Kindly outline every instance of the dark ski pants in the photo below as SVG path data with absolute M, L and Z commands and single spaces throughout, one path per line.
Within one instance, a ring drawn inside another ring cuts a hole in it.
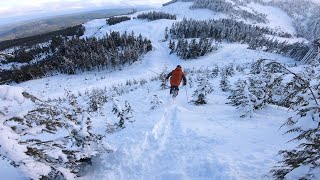
M 171 86 L 170 89 L 170 94 L 173 94 L 174 91 L 176 91 L 176 96 L 178 94 L 179 90 L 178 86 Z

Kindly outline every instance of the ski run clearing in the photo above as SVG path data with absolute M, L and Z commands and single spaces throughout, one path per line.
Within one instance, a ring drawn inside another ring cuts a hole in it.
M 116 180 L 141 179 L 147 180 L 152 179 L 166 180 L 189 179 L 205 180 L 210 179 L 224 180 L 233 179 L 270 179 L 269 171 L 282 158 L 277 155 L 278 151 L 295 146 L 295 143 L 286 143 L 293 136 L 283 135 L 284 131 L 280 127 L 291 114 L 287 109 L 275 106 L 270 106 L 260 111 L 255 112 L 252 117 L 240 118 L 240 111 L 227 103 L 229 94 L 221 91 L 219 87 L 220 78 L 211 79 L 210 83 L 214 86 L 214 92 L 208 96 L 208 105 L 196 106 L 190 103 L 195 86 L 180 87 L 180 92 L 176 99 L 170 99 L 169 94 L 169 89 L 161 90 L 159 81 L 150 81 L 154 77 L 167 65 L 169 72 L 179 64 L 182 68 L 197 69 L 215 66 L 222 67 L 231 63 L 238 65 L 250 63 L 261 58 L 272 59 L 282 63 L 296 63 L 291 59 L 275 54 L 251 50 L 247 49 L 247 45 L 222 43 L 217 50 L 203 57 L 189 61 L 184 61 L 175 55 L 169 55 L 168 42 L 162 42 L 165 28 L 170 26 L 175 21 L 167 20 L 146 21 L 135 19 L 110 26 L 106 25 L 105 19 L 98 19 L 85 23 L 86 31 L 84 37 L 101 37 L 110 31 L 133 32 L 151 39 L 154 50 L 145 55 L 139 62 L 115 72 L 88 72 L 76 75 L 57 75 L 13 85 L 24 89 L 41 99 L 63 97 L 66 90 L 75 94 L 98 88 L 109 88 L 114 85 L 125 84 L 127 80 L 137 80 L 144 79 L 149 80 L 142 88 L 135 89 L 117 98 L 120 102 L 129 101 L 134 111 L 133 118 L 134 122 L 128 123 L 122 131 L 109 135 L 106 139 L 115 151 L 104 155 L 93 160 L 93 165 L 87 170 L 87 174 L 79 179 L 112 179 Z M 216 14 L 208 10 L 191 10 L 187 8 L 192 4 L 188 2 L 179 2 L 158 9 L 158 11 L 176 13 L 178 22 L 184 18 L 203 19 L 228 17 L 223 14 Z M 294 33 L 290 18 L 279 9 L 271 7 L 259 7 L 252 3 L 253 10 L 262 9 L 264 13 L 270 14 L 268 27 L 277 28 L 290 33 Z M 2 168 L 0 168 L 1 179 L 26 179 L 21 172 L 12 167 L 5 161 L 1 161 Z M 18 91 L 16 97 L 10 90 L 7 86 L 0 86 L 1 109 L 7 103 L 12 105 L 11 100 L 15 99 L 24 104 L 19 94 L 21 88 L 11 90 Z M 111 114 L 111 105 L 104 108 L 105 115 L 94 118 L 93 127 L 104 127 L 109 120 L 107 115 Z M 155 94 L 162 103 L 158 108 L 150 111 L 150 101 Z M 232 84 L 240 78 L 241 74 L 237 74 L 230 79 Z M 288 39 L 294 42 L 297 39 Z M 138 15 L 133 13 L 132 17 Z

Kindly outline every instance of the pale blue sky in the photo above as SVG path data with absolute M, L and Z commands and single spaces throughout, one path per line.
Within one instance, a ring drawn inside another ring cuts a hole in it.
M 116 6 L 137 5 L 160 5 L 170 0 L 0 0 L 0 18 L 7 17 L 19 16 L 23 15 L 32 14 L 40 12 L 56 12 L 70 10 L 88 9 L 97 8 L 103 8 Z M 320 3 L 320 0 L 312 0 L 312 1 Z
M 33 18 L 31 17 L 38 18 L 47 15 L 52 15 L 70 12 L 77 11 L 82 11 L 95 9 L 110 8 L 145 5 L 152 6 L 158 6 L 170 0 L 0 0 L 0 25 L 5 24 L 10 20 L 14 21 L 17 19 L 23 19 L 24 17 L 28 19 Z
M 38 18 L 52 15 L 63 14 L 70 12 L 82 11 L 89 10 L 107 8 L 111 8 L 133 6 L 139 6 L 143 5 L 152 6 L 159 6 L 164 3 L 170 0 L 0 0 L 0 25 L 17 22 L 17 21 L 35 18 Z M 311 0 L 317 2 L 320 4 L 320 0 Z

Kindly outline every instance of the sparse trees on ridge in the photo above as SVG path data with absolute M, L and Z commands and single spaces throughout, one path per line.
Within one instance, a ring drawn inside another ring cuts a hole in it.
M 138 15 L 137 18 L 140 19 L 149 19 L 147 20 L 152 21 L 160 19 L 167 19 L 176 20 L 176 15 L 171 14 L 167 13 L 161 12 L 152 11 L 152 12 L 143 13 Z
M 249 44 L 249 49 L 260 49 L 268 52 L 272 52 L 281 54 L 299 60 L 301 60 L 308 51 L 310 47 L 307 44 L 299 42 L 293 43 L 291 44 L 285 41 L 281 42 L 275 39 L 267 38 L 263 35 L 271 35 L 283 37 L 287 37 L 287 33 L 275 32 L 269 29 L 251 25 L 229 19 L 211 20 L 191 20 L 184 19 L 183 21 L 174 23 L 169 31 L 171 40 L 169 44 L 170 50 L 171 48 L 171 53 L 176 51 L 178 56 L 180 56 L 184 59 L 188 59 L 189 56 L 195 54 L 195 53 L 191 53 L 191 48 L 187 48 L 188 42 L 185 38 L 199 38 L 204 39 L 208 38 L 213 39 L 218 42 L 224 40 L 228 42 L 236 42 L 245 43 Z M 173 45 L 173 39 L 178 39 L 177 43 Z M 204 54 L 200 52 L 201 48 L 200 47 L 197 53 Z M 181 51 L 177 51 L 178 48 Z
M 127 64 L 131 64 L 138 60 L 144 54 L 152 50 L 152 46 L 151 41 L 141 36 L 142 35 L 136 36 L 132 33 L 111 32 L 104 37 L 99 39 L 94 37 L 82 39 L 78 38 L 72 38 L 68 40 L 64 40 L 57 50 L 54 54 L 39 62 L 21 67 L 20 69 L 0 72 L 1 75 L 0 84 L 12 81 L 20 82 L 48 75 L 58 72 L 69 74 L 75 74 L 81 72 L 95 70 L 116 69 L 117 67 L 121 67 Z
M 118 23 L 126 21 L 131 20 L 131 17 L 125 16 L 119 16 L 121 17 L 113 16 L 115 17 L 111 17 L 106 20 L 107 24 L 110 25 L 114 25 Z

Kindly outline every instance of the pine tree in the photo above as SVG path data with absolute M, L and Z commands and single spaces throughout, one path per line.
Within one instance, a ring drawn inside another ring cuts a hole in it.
M 202 76 L 197 78 L 198 83 L 198 87 L 197 88 L 194 92 L 192 96 L 196 99 L 191 102 L 194 102 L 196 105 L 207 104 L 207 95 L 213 92 L 213 88 L 211 84 L 209 83 L 208 79 Z
M 301 73 L 297 73 L 277 62 L 266 60 L 260 60 L 252 66 L 252 72 L 256 73 L 251 79 L 250 86 L 252 94 L 256 97 L 255 108 L 262 108 L 264 104 L 272 103 L 287 107 L 296 113 L 296 115 L 289 118 L 287 120 L 282 126 L 282 128 L 288 128 L 285 134 L 293 133 L 297 136 L 290 141 L 297 141 L 301 144 L 292 150 L 285 150 L 279 151 L 279 154 L 283 156 L 283 160 L 279 162 L 279 166 L 275 166 L 271 171 L 274 178 L 281 179 L 290 178 L 293 171 L 300 172 L 300 177 L 295 177 L 293 178 L 306 179 L 318 179 L 320 165 L 318 162 L 320 157 L 319 144 L 320 125 L 319 90 L 319 80 L 320 82 L 319 66 L 307 66 Z M 274 97 L 276 94 L 277 98 Z
M 238 80 L 235 85 L 235 89 L 232 89 L 231 91 L 231 95 L 227 98 L 230 99 L 230 102 L 226 104 L 232 104 L 230 105 L 235 106 L 243 112 L 241 116 L 239 117 L 247 117 L 247 116 L 251 117 L 254 109 L 254 101 L 255 99 L 251 92 L 249 90 L 249 85 L 247 81 L 248 80 Z
M 149 109 L 153 110 L 160 106 L 161 103 L 162 105 L 162 103 L 161 99 L 160 101 L 157 95 L 153 95 L 151 102 L 151 108 Z
M 219 74 L 219 70 L 220 72 L 219 67 L 218 65 L 214 65 L 212 70 L 211 73 L 210 77 L 212 78 L 216 78 Z
M 167 89 L 168 87 L 166 77 L 168 73 L 168 67 L 166 64 L 163 68 L 163 70 L 160 75 L 159 78 L 160 76 L 161 86 L 160 84 L 161 89 Z
M 169 44 L 170 54 L 174 53 L 176 48 L 175 43 L 175 41 L 172 41 L 170 38 Z
M 320 98 L 319 94 L 320 90 L 319 82 L 320 82 L 319 66 L 317 67 L 310 67 L 303 72 L 307 73 L 298 75 L 299 74 L 294 73 L 287 69 L 288 76 L 293 76 L 284 89 L 286 93 L 285 98 L 285 105 L 296 112 L 296 115 L 289 118 L 287 120 L 282 126 L 282 128 L 288 128 L 285 134 L 294 133 L 297 135 L 291 141 L 298 141 L 300 144 L 295 149 L 279 151 L 279 154 L 283 156 L 283 160 L 281 161 L 279 166 L 275 166 L 271 171 L 274 178 L 285 179 L 292 171 L 301 171 L 300 179 L 319 179 L 319 171 L 320 165 L 319 161 L 320 147 L 320 109 L 319 102 Z
M 164 41 L 167 41 L 169 37 L 168 30 L 169 32 L 168 27 L 166 27 L 165 30 L 165 37 Z
M 230 91 L 231 85 L 230 86 L 230 81 L 229 81 L 227 76 L 224 74 L 221 75 L 220 85 L 220 89 L 224 92 Z
M 112 111 L 116 116 L 120 118 L 118 122 L 114 124 L 114 130 L 119 129 L 121 129 L 125 128 L 125 122 L 130 121 L 128 122 L 132 122 L 131 118 L 132 118 L 133 109 L 127 101 L 125 101 L 125 107 L 123 110 L 119 103 L 117 99 L 113 99 L 113 107 Z
M 43 101 L 25 92 L 22 93 L 24 97 L 31 100 L 35 104 L 35 109 L 27 112 L 22 116 L 17 117 L 14 115 L 0 115 L 1 122 L 0 124 L 2 131 L 1 137 L 7 139 L 1 142 L 1 148 L 4 153 L 0 156 L 7 158 L 14 166 L 18 167 L 29 177 L 35 179 L 43 178 L 52 179 L 71 179 L 76 177 L 86 166 L 91 164 L 91 158 L 100 154 L 107 150 L 106 144 L 101 141 L 104 136 L 91 132 L 91 117 L 79 103 L 75 96 L 67 92 L 67 98 L 59 101 Z M 53 134 L 44 140 L 40 137 L 47 136 L 48 133 Z M 12 147 L 15 147 L 16 151 L 11 151 Z M 41 171 L 36 170 L 41 168 Z

